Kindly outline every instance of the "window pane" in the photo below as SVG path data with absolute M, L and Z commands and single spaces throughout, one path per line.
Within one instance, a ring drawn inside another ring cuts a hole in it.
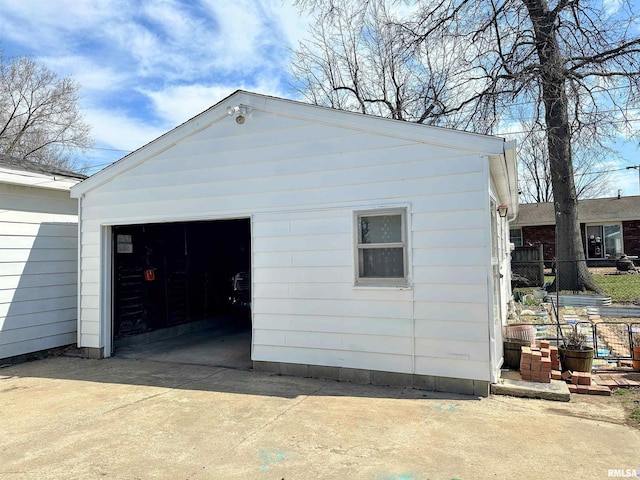
M 622 253 L 622 241 L 620 227 L 619 225 L 604 225 L 605 249 L 605 253 L 612 258 L 617 256 Z
M 396 215 L 364 216 L 360 217 L 360 243 L 366 244 L 375 243 L 391 243 L 402 242 L 402 215 Z
M 522 230 L 519 228 L 515 229 L 510 229 L 510 241 L 516 246 L 521 246 L 523 245 L 522 236 Z
M 359 276 L 363 278 L 404 278 L 404 259 L 403 248 L 377 248 L 373 249 L 361 249 L 359 253 Z

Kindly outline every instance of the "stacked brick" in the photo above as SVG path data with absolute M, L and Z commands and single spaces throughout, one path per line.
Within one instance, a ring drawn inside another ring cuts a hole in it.
M 549 341 L 540 341 L 540 348 L 528 347 L 521 347 L 520 373 L 523 380 L 544 383 L 550 383 L 551 379 L 558 380 L 562 380 L 567 381 L 570 393 L 575 393 L 597 395 L 610 395 L 610 391 L 608 387 L 592 384 L 591 374 L 586 372 L 573 372 L 567 371 L 561 372 L 561 368 L 558 353 L 558 348 L 550 345 Z
M 523 380 L 527 380 L 542 383 L 551 383 L 551 364 L 550 351 L 547 347 L 543 353 L 543 348 L 527 347 L 521 347 L 520 373 Z
M 561 379 L 560 364 L 557 347 L 551 346 L 549 341 L 540 341 L 540 348 L 528 347 L 522 347 L 521 351 L 520 372 L 522 379 L 532 381 L 543 383 L 550 383 L 551 379 Z

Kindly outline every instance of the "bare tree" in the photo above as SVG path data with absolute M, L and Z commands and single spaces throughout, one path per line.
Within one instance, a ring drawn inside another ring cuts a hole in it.
M 409 3 L 409 12 L 401 18 L 387 19 L 394 28 L 394 49 L 413 61 L 419 59 L 435 45 L 431 60 L 446 54 L 448 61 L 444 70 L 434 60 L 428 64 L 433 68 L 422 75 L 425 83 L 435 74 L 446 78 L 447 96 L 439 96 L 439 110 L 429 122 L 485 133 L 494 133 L 515 117 L 514 110 L 525 108 L 534 122 L 543 126 L 555 209 L 558 238 L 557 259 L 565 269 L 560 288 L 599 290 L 588 272 L 577 216 L 578 191 L 576 187 L 572 145 L 603 145 L 621 130 L 630 131 L 633 119 L 630 109 L 640 105 L 640 40 L 636 23 L 640 15 L 640 5 L 630 0 L 607 2 L 594 0 L 424 0 Z M 333 21 L 345 11 L 359 11 L 362 17 L 380 3 L 408 8 L 404 2 L 337 0 L 298 0 L 301 8 L 314 8 L 318 22 L 311 28 L 332 32 Z M 328 52 L 333 48 L 332 36 L 325 32 L 323 48 Z M 316 79 L 333 88 L 322 75 L 322 69 L 316 69 Z M 357 31 L 364 24 L 354 22 L 351 27 Z
M 547 147 L 547 139 L 543 128 L 530 122 L 522 122 L 524 133 L 516 135 L 519 148 L 518 162 L 519 176 L 520 202 L 527 203 L 553 202 L 552 180 Z M 582 145 L 578 143 L 573 145 L 572 151 L 577 199 L 596 198 L 603 196 L 610 188 L 611 175 L 607 169 L 608 164 L 619 157 L 617 153 L 608 148 L 604 148 L 599 145 Z
M 38 65 L 33 59 L 25 57 L 15 57 L 7 60 L 0 55 L 0 153 L 46 165 L 52 165 L 69 170 L 82 171 L 87 165 L 78 159 L 77 152 L 93 145 L 89 125 L 85 123 L 79 111 L 78 102 L 79 85 L 70 78 L 59 79 L 55 73 L 44 66 Z
M 410 48 L 398 40 L 404 33 L 401 21 L 385 0 L 355 1 L 346 1 L 335 4 L 325 4 L 326 9 L 317 11 L 314 24 L 308 40 L 300 43 L 294 54 L 291 70 L 295 78 L 294 86 L 310 103 L 415 122 L 444 125 L 452 120 L 446 114 L 445 107 L 456 94 L 454 85 L 449 84 L 448 70 L 455 64 L 453 54 L 445 55 L 446 45 L 442 42 Z

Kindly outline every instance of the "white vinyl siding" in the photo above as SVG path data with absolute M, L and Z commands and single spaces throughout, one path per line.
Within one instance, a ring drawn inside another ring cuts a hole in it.
M 77 317 L 77 200 L 69 198 L 69 192 L 6 184 L 0 184 L 0 359 L 69 344 L 76 343 Z
M 82 201 L 80 346 L 103 347 L 109 341 L 102 336 L 101 320 L 101 229 L 108 225 L 251 217 L 253 321 L 252 360 L 310 364 L 488 380 L 489 366 L 487 260 L 490 256 L 487 208 L 484 204 L 488 182 L 488 162 L 481 149 L 503 152 L 501 140 L 320 109 L 317 121 L 304 116 L 309 106 L 294 106 L 291 112 L 269 113 L 257 108 L 243 126 L 238 126 L 230 116 L 205 113 L 193 120 L 194 130 L 176 141 L 168 136 L 134 154 L 140 163 L 113 167 L 119 174 L 88 189 Z M 354 213 L 382 208 L 406 209 L 406 274 L 413 288 L 354 287 Z M 335 114 L 349 116 L 347 125 L 330 124 Z M 389 127 L 383 134 L 367 130 L 378 121 Z M 286 110 L 278 101 L 264 100 L 267 109 Z

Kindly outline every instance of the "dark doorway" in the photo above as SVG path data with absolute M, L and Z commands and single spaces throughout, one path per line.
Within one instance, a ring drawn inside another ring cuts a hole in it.
M 163 337 L 190 333 L 196 323 L 210 327 L 223 324 L 250 328 L 251 270 L 251 240 L 249 219 L 146 224 L 113 227 L 113 293 L 113 336 L 116 349 L 120 340 L 145 334 L 164 331 Z

